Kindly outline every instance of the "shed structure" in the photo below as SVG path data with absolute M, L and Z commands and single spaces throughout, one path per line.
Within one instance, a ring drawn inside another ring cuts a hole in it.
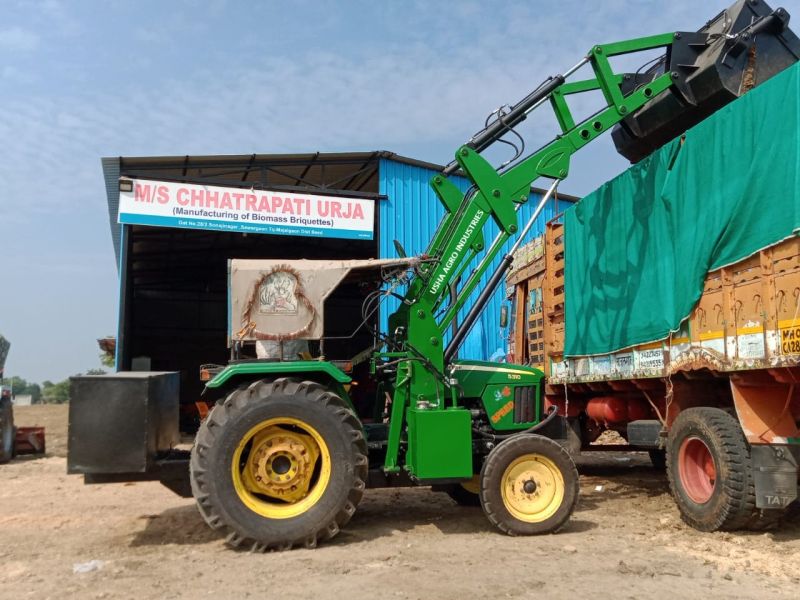
M 197 369 L 204 363 L 225 363 L 228 358 L 227 337 L 228 322 L 227 261 L 234 258 L 333 259 L 396 258 L 395 239 L 412 255 L 423 253 L 444 212 L 428 181 L 444 167 L 383 151 L 370 152 L 147 157 L 111 157 L 102 159 L 108 204 L 110 230 L 119 271 L 119 318 L 116 349 L 118 370 L 180 371 L 183 402 L 196 400 L 201 390 Z M 230 187 L 284 193 L 301 193 L 370 200 L 375 204 L 372 240 L 251 233 L 194 228 L 191 224 L 181 228 L 119 223 L 120 178 Z M 488 359 L 503 356 L 507 345 L 507 333 L 500 328 L 500 313 L 505 291 L 499 289 L 461 348 L 460 358 Z M 346 301 L 340 306 L 326 305 L 326 311 L 338 311 L 340 318 L 328 320 L 332 329 L 326 335 L 345 335 L 352 324 L 360 321 L 360 307 Z M 527 236 L 532 238 L 544 232 L 544 225 L 578 199 L 561 195 L 550 201 Z M 543 192 L 533 188 L 529 201 L 517 213 L 521 223 L 527 222 Z M 381 308 L 382 323 L 396 305 L 394 298 Z M 492 220 L 484 232 L 487 240 L 498 232 Z M 467 179 L 456 176 L 453 180 L 465 191 L 469 185 Z

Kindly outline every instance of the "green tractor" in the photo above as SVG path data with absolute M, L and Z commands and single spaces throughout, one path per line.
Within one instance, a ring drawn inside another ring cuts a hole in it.
M 230 264 L 231 315 L 240 315 L 242 329 L 234 334 L 235 353 L 240 356 L 253 346 L 260 358 L 234 360 L 225 367 L 204 367 L 208 391 L 225 390 L 200 427 L 191 456 L 191 487 L 203 517 L 213 527 L 225 530 L 230 544 L 259 548 L 311 547 L 334 536 L 351 518 L 367 487 L 432 485 L 463 505 L 481 505 L 490 521 L 504 532 L 521 535 L 555 532 L 567 522 L 578 500 L 578 474 L 569 453 L 559 443 L 538 433 L 562 437 L 556 414 L 544 415 L 540 370 L 522 366 L 453 359 L 444 364 L 443 333 L 449 327 L 434 318 L 442 309 L 424 298 L 427 286 L 419 286 L 418 299 L 406 303 L 422 272 L 435 269 L 436 262 L 422 257 L 392 260 L 322 261 L 233 260 Z M 392 337 L 373 331 L 374 342 L 361 356 L 348 360 L 307 359 L 284 360 L 306 354 L 309 344 L 330 342 L 320 336 L 326 319 L 336 318 L 324 311 L 324 301 L 336 287 L 355 281 L 380 289 L 380 281 L 389 288 L 365 298 L 365 317 L 398 286 L 409 286 L 401 307 L 389 319 Z
M 756 39 L 779 43 L 789 17 L 783 9 L 772 11 L 763 3 L 741 1 L 697 32 L 678 32 L 594 46 L 582 60 L 564 74 L 549 78 L 516 105 L 497 110 L 487 125 L 456 151 L 455 160 L 430 182 L 446 213 L 423 255 L 408 259 L 399 244 L 397 260 L 353 261 L 316 261 L 234 260 L 229 263 L 231 363 L 203 370 L 209 394 L 219 398 L 198 431 L 190 462 L 191 489 L 209 526 L 224 531 L 230 544 L 258 549 L 308 548 L 335 536 L 354 514 L 367 486 L 429 485 L 448 492 L 458 503 L 480 505 L 491 523 L 508 535 L 550 534 L 565 526 L 579 499 L 578 473 L 568 451 L 571 432 L 565 416 L 545 411 L 543 373 L 530 367 L 458 359 L 458 349 L 510 266 L 515 249 L 569 170 L 571 155 L 612 128 L 620 150 L 638 159 L 742 93 L 741 80 L 752 66 Z M 370 330 L 371 345 L 354 357 L 327 356 L 322 322 L 338 317 L 324 302 L 338 287 L 356 282 L 366 289 L 359 328 Z M 512 160 L 496 169 L 481 153 L 508 134 L 534 110 L 547 102 L 562 132 L 552 141 L 523 158 L 521 147 Z M 667 52 L 647 70 L 633 74 L 615 73 L 609 61 L 616 56 L 661 49 Z M 606 103 L 582 122 L 571 112 L 566 99 L 572 95 L 599 91 Z M 532 184 L 543 177 L 552 182 L 528 223 L 518 224 L 517 207 L 528 201 Z M 509 239 L 517 238 L 459 324 L 453 323 Z M 401 300 L 382 331 L 374 330 L 376 306 L 391 296 Z M 463 194 L 448 177 L 460 171 L 472 187 Z M 491 218 L 500 231 L 488 245 L 481 231 Z M 566 81 L 579 70 L 591 71 L 588 79 Z M 779 68 L 774 57 L 756 64 Z M 317 347 L 314 359 L 307 353 L 309 341 Z M 242 359 L 255 346 L 257 359 Z M 468 266 L 481 255 L 476 267 L 467 274 Z

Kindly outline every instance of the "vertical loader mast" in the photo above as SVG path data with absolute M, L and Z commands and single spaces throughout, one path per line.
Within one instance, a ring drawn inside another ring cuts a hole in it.
M 507 254 L 445 349 L 444 340 L 450 326 L 507 240 L 520 232 L 516 212 L 519 205 L 528 201 L 532 183 L 545 176 L 553 183 L 523 231 L 527 231 L 559 182 L 568 176 L 571 155 L 669 90 L 683 102 L 692 103 L 693 96 L 687 80 L 701 68 L 699 58 L 710 49 L 721 52 L 728 46 L 753 43 L 753 30 L 762 31 L 768 26 L 784 26 L 789 20 L 785 10 L 779 9 L 735 33 L 728 33 L 720 50 L 713 46 L 721 39 L 716 33 L 690 32 L 669 33 L 594 46 L 581 61 L 562 75 L 551 77 L 507 111 L 497 110 L 497 118 L 457 150 L 454 161 L 430 182 L 446 212 L 425 253 L 426 262 L 419 267 L 397 311 L 389 317 L 389 351 L 377 356 L 397 364 L 385 471 L 398 471 L 398 455 L 406 407 L 445 410 L 449 398 L 453 407 L 458 405 L 458 392 L 452 387 L 445 366 L 454 359 L 459 347 L 511 263 L 511 253 Z M 519 161 L 497 169 L 480 155 L 546 102 L 550 104 L 562 133 L 558 137 Z M 646 75 L 614 73 L 610 58 L 660 48 L 665 48 L 664 73 L 649 71 Z M 589 118 L 577 123 L 567 103 L 568 96 L 599 90 L 606 102 Z M 450 285 L 464 273 L 468 264 L 485 248 L 484 256 L 448 304 Z M 501 230 L 486 250 L 482 230 L 491 217 Z M 447 177 L 460 169 L 473 186 L 464 194 Z M 594 76 L 584 80 L 567 81 L 572 75 L 588 64 Z

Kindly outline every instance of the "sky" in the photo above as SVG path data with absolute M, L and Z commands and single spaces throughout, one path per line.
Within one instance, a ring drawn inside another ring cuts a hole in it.
M 5 373 L 33 381 L 58 380 L 100 365 L 96 339 L 116 332 L 118 286 L 100 157 L 127 156 L 324 152 L 385 150 L 444 165 L 496 107 L 518 101 L 547 77 L 569 69 L 594 44 L 677 30 L 696 30 L 734 0 L 532 0 L 517 2 L 465 1 L 260 1 L 46 0 L 41 2 L 4 0 L 0 38 L 0 332 L 13 342 Z M 607 135 L 578 154 L 560 191 L 583 195 L 626 168 Z M 536 121 L 526 128 L 527 147 L 532 150 L 551 140 L 551 125 Z M 781 5 L 799 16 L 798 0 L 786 0 Z M 589 110 L 589 98 L 576 108 Z

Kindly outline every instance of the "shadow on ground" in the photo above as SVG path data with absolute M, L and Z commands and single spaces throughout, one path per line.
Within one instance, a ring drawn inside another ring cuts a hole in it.
M 194 504 L 168 509 L 158 514 L 151 514 L 138 517 L 145 523 L 144 528 L 136 533 L 130 545 L 136 547 L 168 544 L 197 545 L 214 542 L 220 539 L 219 533 L 211 529 L 202 518 Z
M 467 507 L 456 505 L 446 494 L 434 492 L 428 488 L 368 489 L 352 520 L 330 544 L 343 545 L 374 540 L 419 528 L 432 527 L 445 535 L 492 533 L 496 531 L 486 518 L 480 507 Z M 668 502 L 669 488 L 664 472 L 651 466 L 608 463 L 602 461 L 579 465 L 583 490 L 576 513 L 562 531 L 569 533 L 581 533 L 597 528 L 599 524 L 582 516 L 606 508 L 608 504 L 618 505 L 621 512 L 627 509 L 632 501 L 638 503 L 644 498 L 656 498 L 663 495 Z M 134 535 L 131 546 L 145 546 L 169 544 L 200 545 L 220 541 L 221 535 L 208 527 L 193 504 L 166 510 L 159 514 L 143 515 L 144 527 Z M 800 534 L 800 509 L 792 517 L 785 519 L 779 530 L 772 533 L 776 539 L 796 539 Z M 603 487 L 601 492 L 595 492 L 595 486 Z

